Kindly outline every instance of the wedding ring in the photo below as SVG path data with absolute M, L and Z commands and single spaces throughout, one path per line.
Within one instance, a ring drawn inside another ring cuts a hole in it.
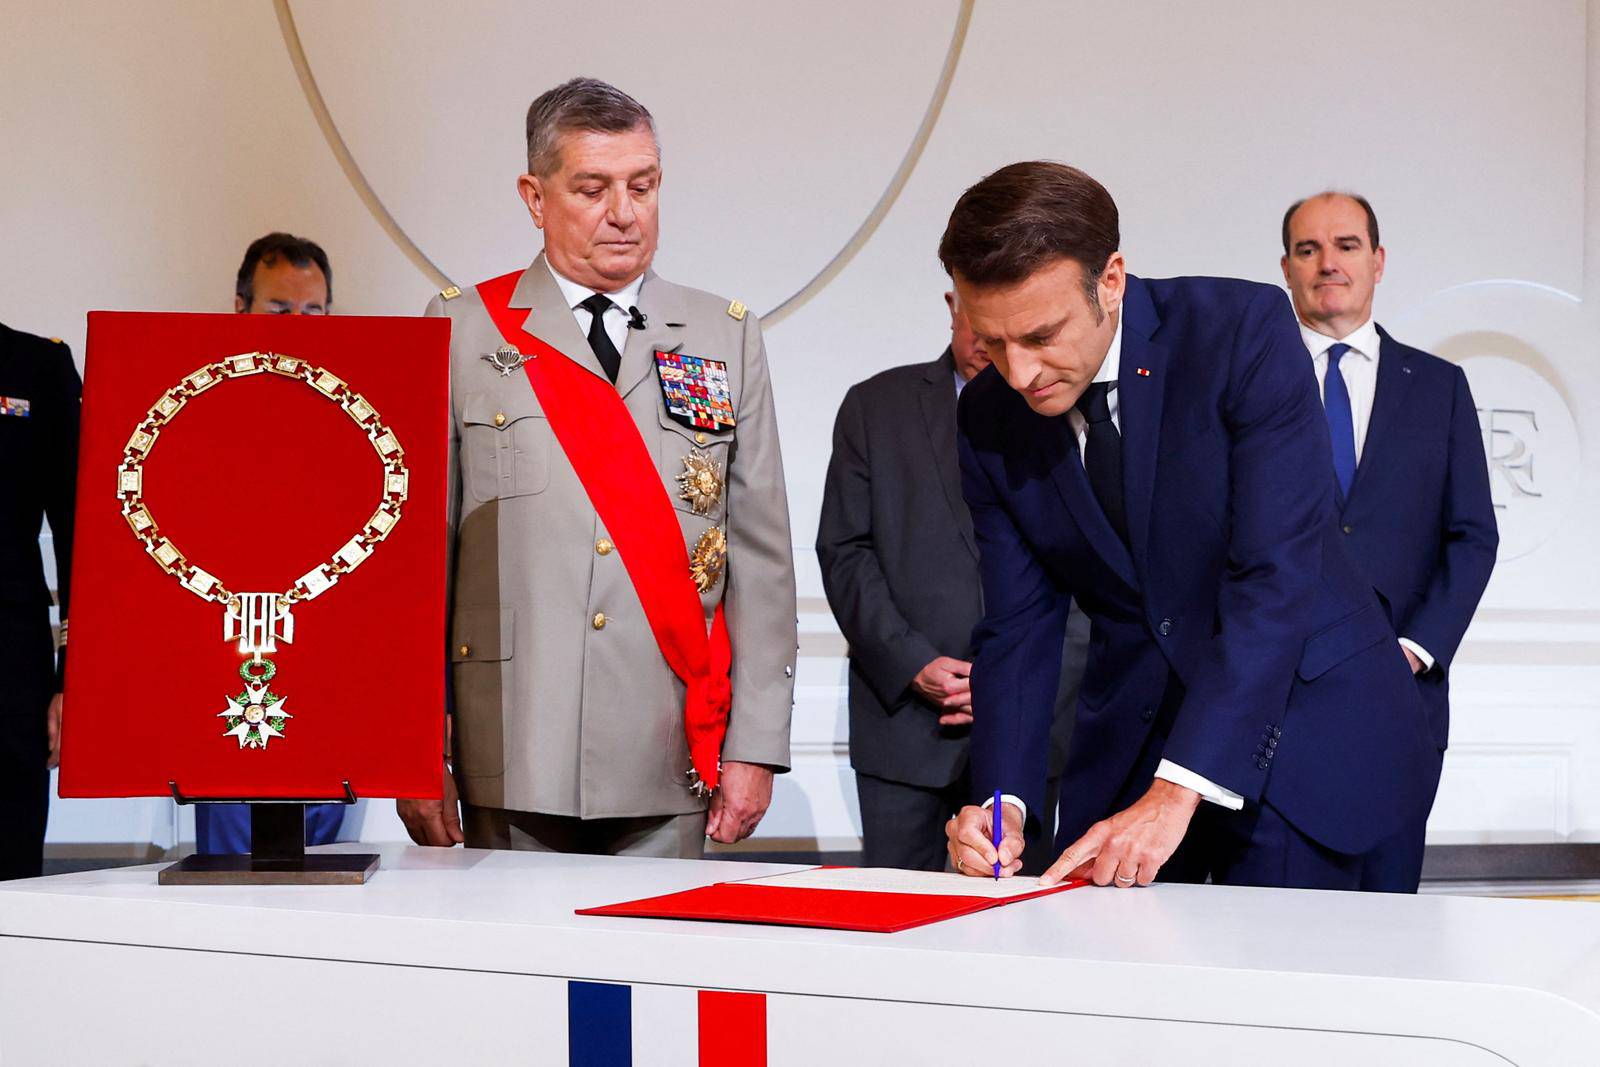
M 956 867 L 958 872 L 964 873 L 964 862 L 960 857 L 956 857 Z
M 1123 876 L 1119 875 L 1114 879 L 1118 884 L 1131 885 L 1136 881 L 1136 878 L 1132 876 Z

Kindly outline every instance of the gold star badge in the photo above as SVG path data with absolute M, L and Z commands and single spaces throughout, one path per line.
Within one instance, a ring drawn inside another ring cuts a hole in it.
M 727 544 L 723 532 L 714 525 L 702 534 L 695 548 L 691 561 L 691 575 L 699 592 L 704 594 L 714 587 L 722 572 L 726 561 Z
M 712 460 L 708 453 L 695 449 L 683 458 L 684 470 L 675 477 L 680 486 L 680 498 L 690 503 L 692 509 L 696 515 L 706 515 L 714 508 L 720 499 L 723 489 L 723 478 L 721 465 Z

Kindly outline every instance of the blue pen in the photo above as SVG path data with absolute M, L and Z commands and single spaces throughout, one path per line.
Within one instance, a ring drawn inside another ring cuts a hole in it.
M 1001 875 L 1001 865 L 999 861 L 998 851 L 1002 838 L 1001 792 L 996 789 L 993 805 L 993 822 L 992 839 L 997 855 L 993 870 L 995 880 L 999 879 Z

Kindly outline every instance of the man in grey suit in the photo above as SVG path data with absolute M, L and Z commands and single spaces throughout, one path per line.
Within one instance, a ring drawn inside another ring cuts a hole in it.
M 866 866 L 942 870 L 946 857 L 941 824 L 970 800 L 967 774 L 972 630 L 983 613 L 977 546 L 961 488 L 956 451 L 956 403 L 964 384 L 987 365 L 949 293 L 951 344 L 937 360 L 889 369 L 849 389 L 837 417 L 816 545 L 829 604 L 849 644 L 850 752 L 863 822 L 863 862 Z M 1075 609 L 1069 622 L 1049 765 L 1052 797 L 1063 767 L 1087 645 L 1088 621 Z
M 791 542 L 772 397 L 760 325 L 742 304 L 665 282 L 649 269 L 657 245 L 660 154 L 652 117 L 637 101 L 604 82 L 576 78 L 538 97 L 527 113 L 528 171 L 517 183 L 546 249 L 526 270 L 467 289 L 447 288 L 427 309 L 452 320 L 451 623 L 453 762 L 444 767 L 444 801 L 401 800 L 400 814 L 418 843 L 590 853 L 699 857 L 706 837 L 730 843 L 750 834 L 770 803 L 773 773 L 786 769 L 796 638 Z M 705 675 L 686 686 L 656 631 L 662 574 L 640 583 L 655 546 L 627 540 L 637 515 L 596 508 L 597 474 L 616 477 L 635 456 L 628 509 L 657 501 L 682 568 L 666 584 L 699 607 L 714 636 L 724 618 L 732 666 L 714 688 L 730 691 L 718 786 L 708 799 L 693 775 L 686 715 L 707 702 Z M 583 410 L 553 404 L 536 376 L 564 357 L 591 404 Z M 620 424 L 636 441 L 595 445 L 591 427 Z

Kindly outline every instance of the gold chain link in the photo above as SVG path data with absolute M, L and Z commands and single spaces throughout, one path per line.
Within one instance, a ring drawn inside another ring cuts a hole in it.
M 299 380 L 339 406 L 366 435 L 383 464 L 383 492 L 377 509 L 361 530 L 324 562 L 308 571 L 278 596 L 279 607 L 315 598 L 367 559 L 376 544 L 386 539 L 400 519 L 409 488 L 409 473 L 399 440 L 370 404 L 333 373 L 297 358 L 274 353 L 251 352 L 232 356 L 200 367 L 164 393 L 147 412 L 126 443 L 118 472 L 118 495 L 126 522 L 155 562 L 199 598 L 236 607 L 235 596 L 217 577 L 190 563 L 180 549 L 163 532 L 143 498 L 144 466 L 163 429 L 191 399 L 226 380 L 268 372 Z

